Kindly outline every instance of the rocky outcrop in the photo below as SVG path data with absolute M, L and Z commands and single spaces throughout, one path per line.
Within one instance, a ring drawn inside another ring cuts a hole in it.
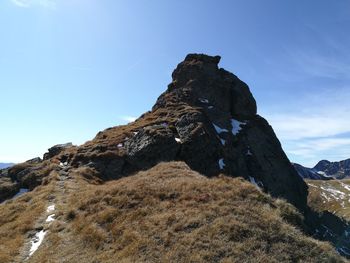
M 59 144 L 52 147 L 48 149 L 48 152 L 44 154 L 43 160 L 47 160 L 55 156 L 56 156 L 62 152 L 62 151 L 67 149 L 73 147 L 73 144 L 71 143 L 67 143 L 63 144 Z
M 3 169 L 1 170 L 0 171 L 0 203 L 9 198 L 13 196 L 19 191 L 20 187 L 18 183 L 10 178 L 8 175 L 8 169 Z
M 110 128 L 98 134 L 95 139 L 75 149 L 68 154 L 64 151 L 69 163 L 75 167 L 86 165 L 95 168 L 104 179 L 111 179 L 129 175 L 139 170 L 147 169 L 162 161 L 180 160 L 186 162 L 190 168 L 208 176 L 215 176 L 221 173 L 236 177 L 242 177 L 252 182 L 271 195 L 284 198 L 302 210 L 306 207 L 307 186 L 299 176 L 284 153 L 278 140 L 272 128 L 267 121 L 257 114 L 256 103 L 247 85 L 230 72 L 218 67 L 220 56 L 213 57 L 201 54 L 190 54 L 177 66 L 172 75 L 172 82 L 168 85 L 168 89 L 160 96 L 150 112 L 146 113 L 129 125 Z

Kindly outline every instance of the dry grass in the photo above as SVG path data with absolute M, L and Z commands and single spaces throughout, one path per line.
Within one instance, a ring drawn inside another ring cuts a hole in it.
M 69 220 L 69 227 L 75 239 L 67 246 L 58 246 L 55 252 L 57 259 L 73 250 L 77 251 L 73 260 L 68 262 L 221 262 L 343 262 L 330 245 L 304 236 L 297 227 L 302 221 L 301 215 L 292 206 L 281 200 L 275 200 L 262 193 L 250 184 L 242 180 L 222 176 L 218 178 L 208 179 L 191 170 L 183 163 L 174 162 L 159 165 L 145 172 L 141 172 L 136 175 L 97 186 L 92 186 L 81 180 L 84 190 L 74 192 L 67 207 L 66 216 Z M 46 258 L 42 253 L 41 258 Z
M 0 205 L 0 262 L 11 262 L 19 253 L 29 232 L 33 230 L 36 221 L 41 215 L 45 211 L 48 198 L 52 189 L 52 185 L 40 186 L 33 191 L 15 199 L 7 201 Z
M 162 163 L 147 171 L 128 177 L 102 184 L 92 169 L 80 168 L 71 172 L 71 189 L 65 197 L 66 203 L 57 204 L 58 210 L 57 221 L 50 226 L 50 231 L 39 249 L 27 262 L 66 262 L 73 263 L 78 262 L 205 262 L 340 262 L 344 261 L 328 243 L 320 242 L 305 236 L 297 229 L 302 223 L 302 216 L 290 205 L 282 200 L 276 200 L 261 192 L 252 185 L 241 179 L 222 176 L 210 179 L 191 170 L 182 162 Z M 1 252 L 0 262 L 9 262 L 18 251 L 22 244 L 26 233 L 32 229 L 34 220 L 45 210 L 47 198 L 57 178 L 54 174 L 49 176 L 48 184 L 40 187 L 15 202 L 8 202 L 1 210 Z

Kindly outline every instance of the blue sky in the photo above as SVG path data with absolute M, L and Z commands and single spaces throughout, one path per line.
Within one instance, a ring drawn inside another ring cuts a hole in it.
M 97 132 L 111 126 L 122 124 L 150 109 L 160 94 L 171 80 L 171 72 L 187 53 L 205 53 L 222 56 L 221 66 L 237 75 L 249 85 L 258 103 L 258 112 L 268 120 L 273 127 L 291 161 L 311 166 L 321 159 L 338 160 L 350 158 L 350 1 L 340 0 L 335 1 L 313 0 L 306 1 L 254 0 L 185 0 L 172 1 L 154 0 L 2 0 L 0 4 L 0 120 L 0 161 L 20 162 L 41 155 L 52 145 L 71 141 L 76 144 L 80 144 L 94 137 Z

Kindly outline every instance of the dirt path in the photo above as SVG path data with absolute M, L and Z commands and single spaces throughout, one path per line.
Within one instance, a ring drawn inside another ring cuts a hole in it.
M 67 197 L 68 193 L 74 189 L 74 181 L 69 176 L 69 167 L 66 163 L 64 164 L 61 163 L 58 173 L 59 180 L 57 181 L 53 191 L 48 198 L 48 201 L 46 211 L 38 219 L 35 225 L 34 230 L 29 233 L 26 241 L 14 263 L 21 262 L 30 262 L 32 257 L 40 247 L 44 246 L 45 240 L 46 240 L 53 222 L 58 222 L 63 225 L 67 223 L 64 221 L 62 215 L 61 217 L 58 215 L 63 213 L 62 209 L 67 201 Z

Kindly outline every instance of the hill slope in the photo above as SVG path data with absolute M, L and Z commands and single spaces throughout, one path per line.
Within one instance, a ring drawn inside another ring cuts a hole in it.
M 21 197 L 19 201 L 23 205 L 22 211 L 30 210 L 31 202 L 38 205 L 31 215 L 41 208 L 46 219 L 45 203 L 56 203 L 55 220 L 45 227 L 46 231 L 45 241 L 27 262 L 63 262 L 223 262 L 345 262 L 330 245 L 305 236 L 298 228 L 302 221 L 302 217 L 293 206 L 281 200 L 275 200 L 262 192 L 255 186 L 241 179 L 222 176 L 210 179 L 195 172 L 182 162 L 161 163 L 149 170 L 124 178 L 99 185 L 92 170 L 79 168 L 71 171 L 61 190 L 58 176 L 62 171 L 49 174 L 47 186 L 50 190 L 51 200 L 42 186 L 26 196 Z M 15 216 L 24 216 L 17 210 L 13 210 L 14 201 L 7 203 L 0 208 L 3 219 Z M 14 227 L 12 222 L 2 222 L 1 229 L 10 224 L 7 230 L 7 236 L 17 236 L 17 241 L 22 238 L 23 229 Z M 0 259 L 11 259 L 10 250 L 3 250 Z M 15 259 L 21 262 L 25 257 L 25 253 Z M 19 243 L 12 242 L 12 247 Z

